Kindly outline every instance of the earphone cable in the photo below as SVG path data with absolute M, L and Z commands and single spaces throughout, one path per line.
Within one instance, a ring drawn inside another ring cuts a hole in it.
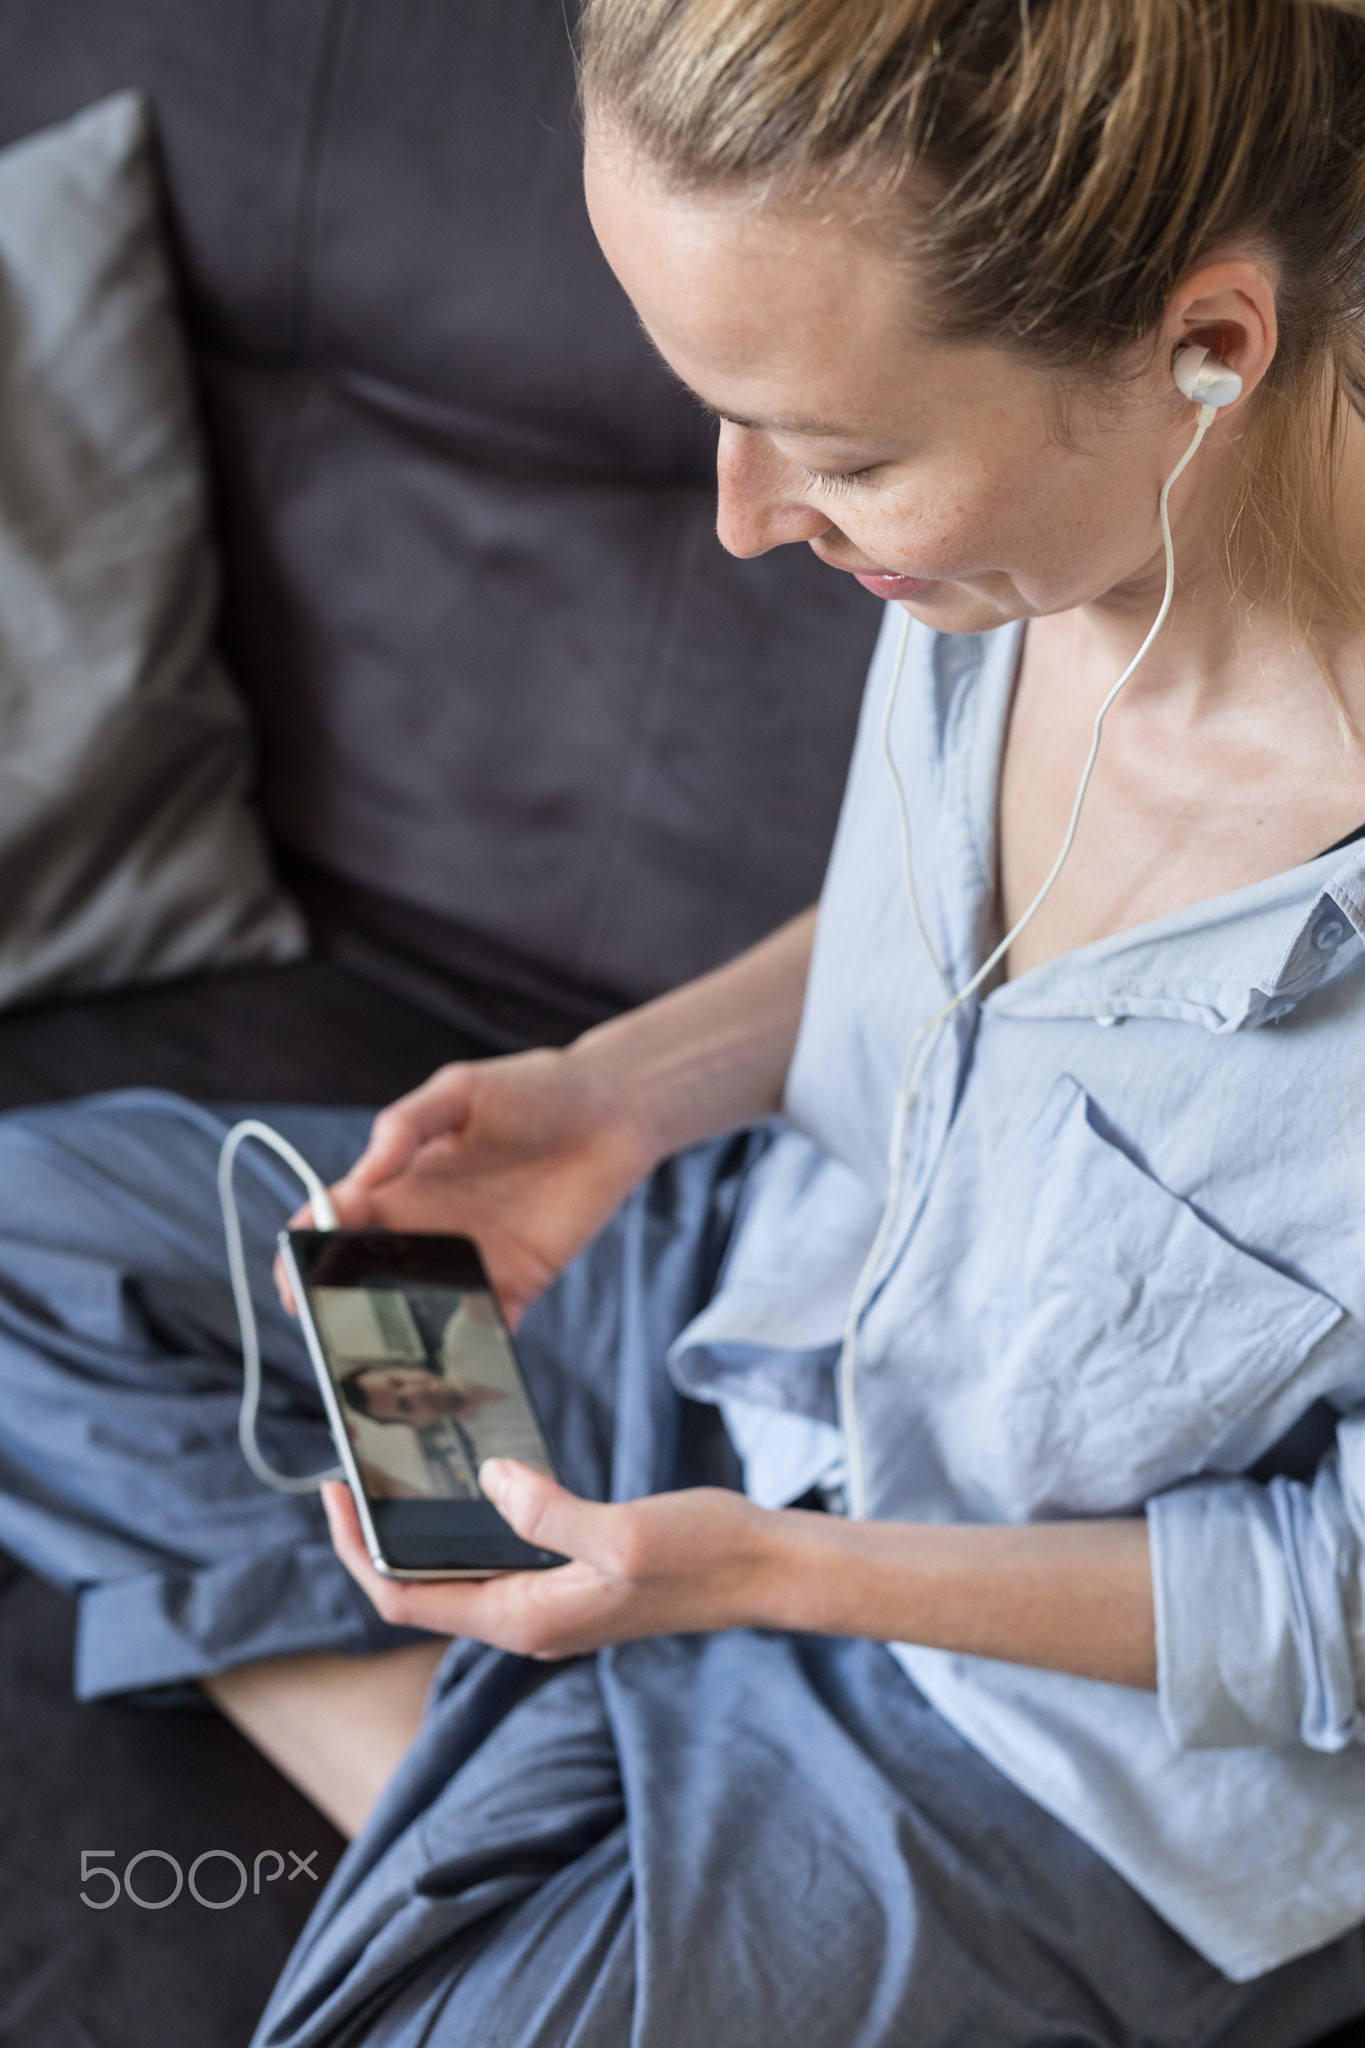
M 229 1129 L 220 1150 L 217 1181 L 224 1226 L 229 1276 L 240 1329 L 243 1364 L 243 1391 L 239 1410 L 238 1435 L 242 1456 L 255 1477 L 275 1490 L 291 1494 L 311 1493 L 328 1481 L 345 1477 L 340 1465 L 311 1475 L 294 1476 L 282 1474 L 269 1464 L 258 1446 L 257 1427 L 262 1378 L 258 1330 L 248 1274 L 234 1187 L 235 1162 L 241 1144 L 250 1138 L 266 1145 L 284 1159 L 306 1188 L 317 1228 L 331 1231 L 339 1226 L 329 1192 L 320 1177 L 292 1144 L 259 1119 L 244 1119 Z
M 922 912 L 914 869 L 912 831 L 904 782 L 895 755 L 892 734 L 892 719 L 909 639 L 911 615 L 903 611 L 892 684 L 887 694 L 880 730 L 882 755 L 891 779 L 897 809 L 904 883 L 917 932 L 944 994 L 951 994 L 948 977 L 928 933 Z
M 1169 614 L 1175 591 L 1175 557 L 1169 517 L 1169 493 L 1193 458 L 1218 410 L 1213 404 L 1201 404 L 1193 439 L 1160 488 L 1158 510 L 1165 562 L 1164 594 L 1156 617 L 1132 660 L 1105 696 L 1096 713 L 1088 753 L 1076 791 L 1062 845 L 1044 881 L 1023 913 L 968 981 L 918 1028 L 907 1048 L 893 1110 L 888 1152 L 888 1187 L 878 1226 L 854 1288 L 845 1321 L 839 1364 L 839 1402 L 845 1442 L 849 1515 L 859 1519 L 866 1515 L 866 1470 L 856 1399 L 856 1339 L 901 1203 L 907 1130 L 927 1064 L 949 1019 L 988 979 L 1049 896 L 1072 850 L 1109 710 L 1149 652 Z M 901 683 L 909 641 L 910 616 L 906 613 L 882 721 L 883 751 L 892 772 L 901 831 L 902 862 L 913 919 L 943 988 L 949 985 L 925 933 L 914 877 L 910 819 L 903 784 L 890 741 L 892 714 Z

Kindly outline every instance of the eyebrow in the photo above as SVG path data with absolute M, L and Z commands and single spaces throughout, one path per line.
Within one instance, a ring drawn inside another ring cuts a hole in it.
M 637 312 L 637 325 L 650 348 L 667 372 L 704 415 L 715 422 L 724 422 L 752 431 L 785 433 L 813 438 L 855 441 L 860 438 L 852 429 L 839 425 L 803 417 L 783 415 L 761 420 L 742 416 L 717 408 L 685 381 L 663 355 Z
M 837 424 L 795 416 L 777 416 L 764 419 L 752 419 L 721 410 L 695 394 L 697 406 L 710 418 L 753 431 L 782 433 L 824 439 L 854 440 L 858 438 L 851 429 Z

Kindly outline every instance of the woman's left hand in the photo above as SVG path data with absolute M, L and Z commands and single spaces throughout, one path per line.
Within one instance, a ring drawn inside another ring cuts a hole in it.
M 764 1624 L 765 1595 L 772 1591 L 775 1516 L 734 1491 L 709 1488 L 662 1494 L 621 1504 L 599 1504 L 576 1497 L 548 1476 L 510 1459 L 492 1459 L 481 1468 L 480 1483 L 501 1514 L 524 1540 L 565 1555 L 571 1562 L 548 1570 L 516 1572 L 490 1579 L 405 1582 L 382 1578 L 371 1565 L 348 1486 L 333 1482 L 322 1493 L 337 1554 L 387 1622 L 468 1637 L 529 1657 L 556 1659 L 589 1652 L 609 1644 L 652 1635 Z
M 1156 1686 L 1154 1595 L 1146 1521 L 1139 1517 L 1024 1524 L 929 1524 L 865 1521 L 798 1509 L 765 1510 L 740 1494 L 718 1489 L 680 1491 L 608 1506 L 579 1499 L 546 1476 L 511 1460 L 487 1460 L 479 1475 L 491 1500 L 522 1538 L 571 1558 L 567 1565 L 480 1581 L 396 1582 L 379 1577 L 369 1562 L 348 1488 L 335 1483 L 323 1491 L 337 1551 L 385 1619 L 447 1635 L 463 1635 L 537 1658 L 560 1658 L 638 1637 L 746 1626 L 823 1632 L 930 1646 L 1149 1690 Z

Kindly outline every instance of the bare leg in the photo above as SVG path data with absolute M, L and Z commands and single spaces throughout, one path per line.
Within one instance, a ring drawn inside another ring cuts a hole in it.
M 204 1680 L 203 1687 L 221 1711 L 349 1838 L 359 1831 L 417 1732 L 429 1683 L 448 1641 L 436 1639 L 365 1657 L 321 1651 L 248 1664 Z

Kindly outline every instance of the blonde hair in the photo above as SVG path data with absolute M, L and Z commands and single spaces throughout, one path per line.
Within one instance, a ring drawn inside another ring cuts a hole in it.
M 1246 411 L 1229 559 L 1237 578 L 1253 555 L 1304 629 L 1329 619 L 1365 630 L 1365 565 L 1349 558 L 1334 520 L 1336 481 L 1349 407 L 1365 408 L 1365 0 L 585 0 L 579 30 L 582 94 L 672 181 L 688 189 L 754 186 L 784 195 L 861 192 L 898 231 L 927 287 L 932 330 L 944 339 L 1010 345 L 1083 382 L 1101 382 L 1155 336 L 1174 288 L 1205 257 L 1231 245 L 1259 247 L 1278 269 L 1279 348 Z

